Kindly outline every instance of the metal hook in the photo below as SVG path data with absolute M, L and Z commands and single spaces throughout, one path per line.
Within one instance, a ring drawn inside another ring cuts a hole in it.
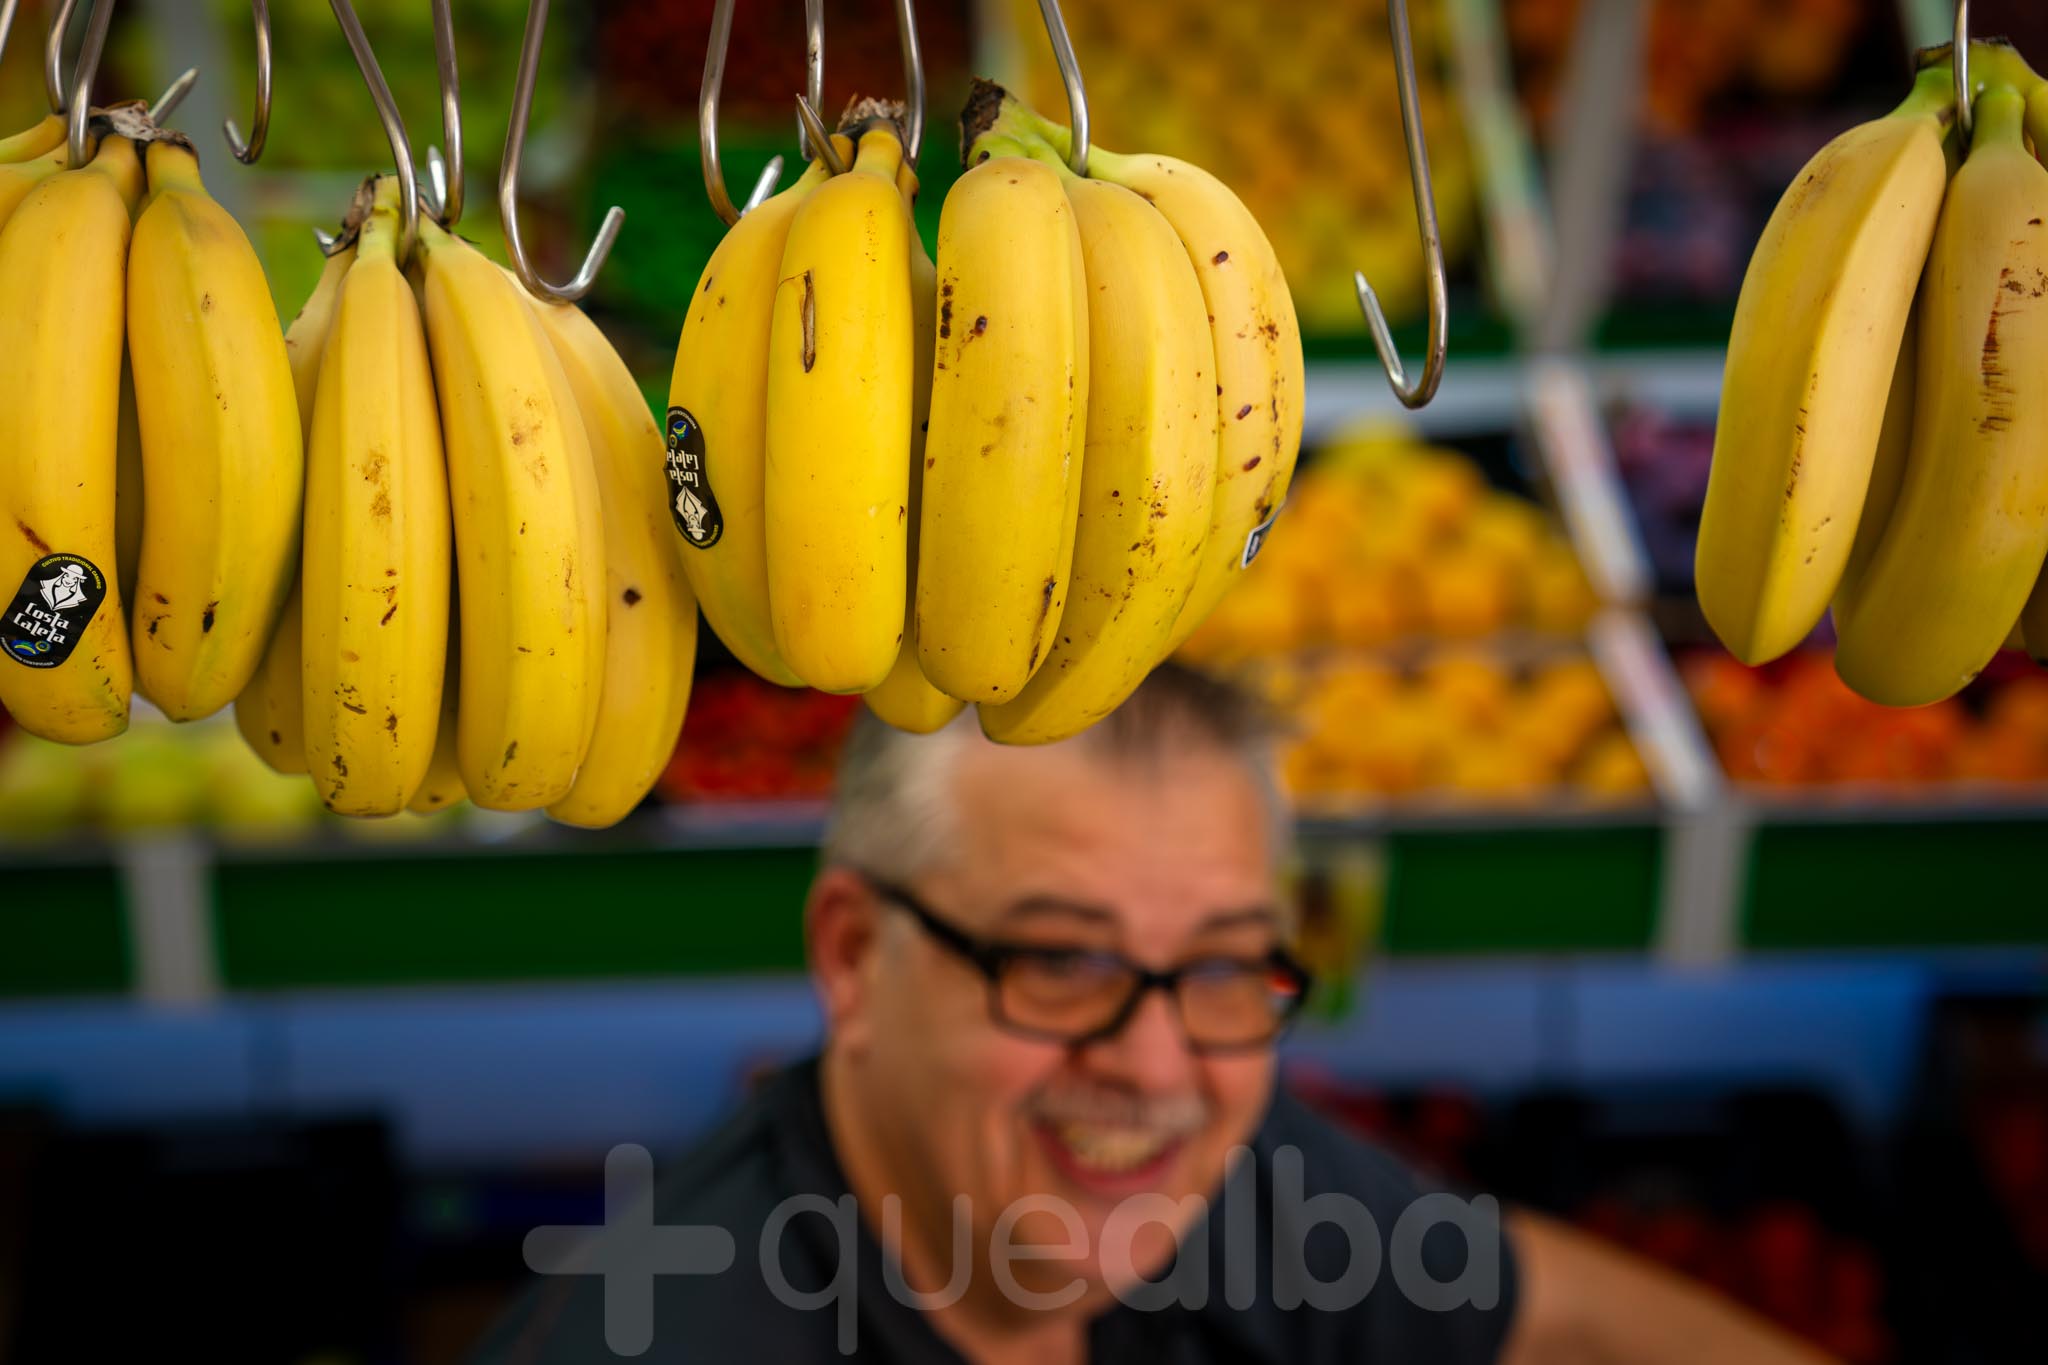
M 194 86 L 199 76 L 198 68 L 188 68 L 171 84 L 148 110 L 148 117 L 151 122 L 160 126 L 166 121 Z
M 431 190 L 429 207 L 442 226 L 452 228 L 461 218 L 464 205 L 464 163 L 458 68 L 450 0 L 432 0 L 439 91 L 441 96 L 443 137 L 448 146 L 445 160 L 440 150 L 430 145 L 427 152 Z
M 232 155 L 244 165 L 253 164 L 259 159 L 265 145 L 271 108 L 272 56 L 267 0 L 251 0 L 256 34 L 256 66 L 255 107 L 249 139 L 245 142 L 232 119 L 224 120 L 223 131 Z
M 78 166 L 84 164 L 90 107 L 90 89 L 101 60 L 114 6 L 114 0 L 94 0 L 77 66 L 77 72 L 67 110 L 69 165 Z
M 1438 389 L 1445 361 L 1448 310 L 1446 270 L 1434 200 L 1428 155 L 1421 122 L 1414 57 L 1405 0 L 1388 0 L 1388 15 L 1393 44 L 1403 129 L 1414 200 L 1424 254 L 1428 303 L 1428 338 L 1423 372 L 1411 387 L 1380 302 L 1362 271 L 1354 271 L 1354 286 L 1383 368 L 1397 398 L 1411 410 L 1427 405 Z
M 1956 0 L 1952 49 L 1953 78 L 1956 95 L 1957 124 L 1962 143 L 1966 148 L 1973 134 L 1973 91 L 1970 83 L 1968 57 L 1969 43 L 1968 0 Z
M 914 172 L 917 167 L 924 129 L 926 92 L 924 68 L 914 9 L 914 0 L 897 0 L 897 16 L 905 86 L 904 158 Z
M 825 123 L 812 102 L 803 96 L 798 96 L 796 101 L 799 121 L 807 140 L 819 149 L 819 153 L 831 175 L 845 174 L 850 165 L 840 155 L 833 143 Z
M 530 0 L 500 176 L 499 203 L 503 233 L 509 262 L 528 290 L 537 297 L 571 303 L 587 294 L 612 247 L 624 219 L 624 210 L 615 204 L 608 209 L 597 235 L 576 274 L 564 285 L 554 285 L 541 277 L 526 256 L 518 224 L 517 182 L 535 87 L 548 8 L 548 0 Z
M 741 216 L 757 207 L 772 193 L 781 176 L 784 166 L 784 158 L 776 153 L 762 170 L 740 211 Z
M 1067 160 L 1070 169 L 1078 176 L 1086 177 L 1090 144 L 1090 122 L 1086 94 L 1077 58 L 1057 0 L 1039 0 L 1039 7 L 1067 98 L 1071 136 L 1071 146 Z
M 52 113 L 63 114 L 66 108 L 66 98 L 62 57 L 64 42 L 77 0 L 59 0 L 46 31 L 44 51 L 44 75 L 47 100 Z
M 418 217 L 418 185 L 408 135 L 394 99 L 350 0 L 330 0 L 330 4 L 374 103 L 391 149 L 400 183 L 401 237 L 396 255 L 401 264 L 408 260 L 417 237 Z
M 18 0 L 0 0 L 0 57 L 4 54 L 18 6 Z
M 724 180 L 720 157 L 718 113 L 735 0 L 716 0 L 699 97 L 700 152 L 706 189 L 712 208 L 729 225 L 736 222 L 746 209 L 735 208 Z M 822 102 L 823 72 L 823 25 L 821 0 L 806 0 L 806 94 L 814 109 Z M 746 204 L 748 209 L 771 193 L 780 174 L 779 157 L 769 163 L 777 178 L 769 180 L 767 171 Z M 799 143 L 807 159 L 816 155 L 807 136 Z

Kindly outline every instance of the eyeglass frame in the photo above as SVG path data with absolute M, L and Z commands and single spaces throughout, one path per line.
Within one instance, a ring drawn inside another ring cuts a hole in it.
M 1213 957 L 1163 971 L 1153 970 L 1118 953 L 1089 949 L 1077 950 L 980 937 L 951 923 L 905 886 L 862 872 L 857 874 L 876 897 L 905 909 L 932 938 L 985 977 L 990 1018 L 999 1028 L 1018 1036 L 1077 1048 L 1117 1036 L 1129 1023 L 1141 1004 L 1155 990 L 1163 991 L 1172 999 L 1184 1042 L 1197 1056 L 1247 1054 L 1272 1046 L 1286 1033 L 1305 1005 L 1315 978 L 1306 966 L 1278 945 L 1262 957 L 1229 959 Z M 1077 951 L 1113 960 L 1134 978 L 1134 987 L 1113 1016 L 1101 1026 L 1076 1036 L 1033 1027 L 1005 1016 L 1002 1004 L 1002 974 L 1008 962 L 1020 958 L 1074 955 Z M 1296 989 L 1268 1036 L 1244 1043 L 1207 1043 L 1197 1040 L 1189 1029 L 1180 983 L 1204 964 L 1220 960 L 1279 972 L 1294 982 Z

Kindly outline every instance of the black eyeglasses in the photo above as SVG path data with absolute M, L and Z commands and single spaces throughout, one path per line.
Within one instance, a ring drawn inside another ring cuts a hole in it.
M 981 939 L 944 920 L 906 888 L 870 877 L 865 879 L 877 895 L 904 908 L 936 941 L 979 970 L 988 982 L 990 1015 L 999 1026 L 1019 1035 L 1076 1046 L 1110 1037 L 1122 1030 L 1150 990 L 1164 990 L 1175 1002 L 1189 1048 L 1203 1054 L 1256 1050 L 1275 1041 L 1304 1004 L 1311 978 L 1307 970 L 1281 948 L 1254 958 L 1206 957 L 1163 972 L 1150 970 L 1112 952 Z

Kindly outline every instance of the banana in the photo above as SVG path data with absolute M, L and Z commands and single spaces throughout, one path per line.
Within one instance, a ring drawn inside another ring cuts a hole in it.
M 1133 190 L 1152 204 L 1176 232 L 1203 292 L 1213 348 L 1219 419 L 1210 528 L 1197 577 L 1170 638 L 1168 653 L 1178 648 L 1206 618 L 1257 553 L 1286 495 L 1299 451 L 1304 401 L 1304 367 L 1297 313 L 1276 255 L 1256 220 L 1227 186 L 1200 167 L 1158 154 L 1118 154 L 1092 146 L 1088 174 Z M 1027 128 L 1064 158 L 1072 141 L 1069 130 L 1038 115 L 1004 94 L 996 124 Z
M 433 754 L 440 713 L 451 575 L 450 508 L 433 379 L 417 302 L 396 258 L 401 235 L 398 180 L 380 179 L 372 210 L 340 287 L 317 381 L 306 472 L 305 528 L 300 580 L 304 749 L 307 768 L 324 804 L 341 815 L 384 817 L 404 809 L 423 780 Z
M 909 454 L 909 491 L 906 554 L 906 590 L 903 641 L 888 675 L 862 697 L 869 709 L 888 724 L 911 733 L 931 733 L 945 726 L 964 709 L 964 703 L 938 690 L 925 677 L 918 662 L 915 641 L 915 598 L 923 468 L 936 332 L 937 288 L 936 268 L 913 224 L 909 248 L 913 317 L 913 418 Z M 916 172 L 906 163 L 898 173 L 898 186 L 907 207 L 914 203 L 917 186 Z
M 683 563 L 704 618 L 735 657 L 760 677 L 787 687 L 803 685 L 777 653 L 769 614 L 763 504 L 767 359 L 775 289 L 791 222 L 804 199 L 828 178 L 824 162 L 816 159 L 796 182 L 743 216 L 718 244 L 697 283 L 678 344 L 664 428 L 676 526 L 688 549 Z M 853 157 L 852 140 L 834 137 L 842 159 Z
M 914 638 L 923 675 L 944 692 L 963 700 L 998 704 L 1016 696 L 1045 659 L 1067 599 L 1086 436 L 1089 372 L 1086 282 L 1079 234 L 1056 171 L 1027 157 L 1016 141 L 992 137 L 974 145 L 971 167 L 946 194 L 938 234 L 939 315 L 924 463 Z
M 1744 663 L 1759 664 L 1788 651 L 1811 631 L 1840 583 L 1865 502 L 1883 417 L 1873 389 L 1894 361 L 1947 185 L 1942 143 L 1953 114 L 1948 70 L 1938 66 L 1920 74 L 1910 95 L 1893 113 L 1843 133 L 1810 159 L 1776 207 L 1747 268 L 1730 339 L 1712 464 L 1694 567 L 1700 604 L 1720 640 Z
M 168 138 L 148 145 L 149 199 L 136 223 L 129 258 L 129 341 L 144 468 L 143 530 L 133 618 L 137 687 L 175 721 L 211 715 L 234 700 L 253 677 L 284 603 L 298 554 L 304 459 L 292 374 L 266 276 L 240 225 L 205 192 L 191 147 Z
M 767 358 L 764 498 L 769 609 L 777 654 L 809 686 L 835 693 L 863 693 L 880 683 L 894 664 L 903 637 L 913 354 L 908 211 L 895 183 L 903 152 L 894 123 L 879 115 L 859 137 L 854 165 L 804 197 L 789 228 L 775 292 Z
M 120 734 L 127 726 L 133 676 L 116 563 L 116 447 L 127 259 L 133 208 L 142 187 L 142 168 L 132 141 L 108 137 L 86 167 L 53 176 L 28 194 L 0 239 L 0 422 L 0 591 L 11 594 L 0 613 L 0 703 L 25 730 L 51 740 L 85 744 Z
M 68 121 L 63 114 L 49 114 L 27 128 L 0 140 L 0 163 L 11 163 L 29 160 L 43 155 L 68 140 Z
M 19 161 L 0 161 L 0 226 L 4 226 L 30 191 L 53 175 L 70 168 L 68 146 L 61 143 L 54 148 Z M 93 143 L 89 138 L 87 157 L 89 162 L 93 153 Z
M 1855 535 L 1831 604 L 1837 622 L 1853 609 L 1870 563 L 1891 516 L 1903 479 L 1912 436 L 1918 348 L 1917 306 L 1909 316 L 1894 365 L 1870 475 Z
M 560 801 L 569 791 L 592 738 L 605 652 L 605 548 L 589 443 L 560 363 L 518 289 L 481 253 L 424 217 L 420 224 L 427 334 L 437 386 L 454 522 L 461 650 L 457 753 L 463 787 L 478 805 L 497 810 L 535 809 Z
M 122 359 L 117 415 L 116 473 L 116 566 L 123 607 L 132 614 L 142 535 L 142 456 L 131 369 L 125 350 Z
M 255 675 L 235 701 L 235 723 L 251 749 L 273 769 L 286 775 L 306 774 L 302 648 L 302 607 L 300 582 L 296 576 Z M 326 258 L 315 289 L 284 334 L 301 421 L 302 442 L 310 452 L 317 383 L 343 277 L 355 258 L 356 248 L 352 242 Z
M 2028 387 L 2048 362 L 2048 171 L 2028 155 L 2021 137 L 2022 97 L 2010 87 L 1997 87 L 1978 97 L 1973 146 L 1946 194 L 1927 265 L 1920 312 L 1913 432 L 1897 503 L 1848 610 L 1839 617 L 1836 668 L 1849 687 L 1882 705 L 1921 705 L 1950 696 L 1971 680 L 2001 647 L 2048 560 L 2048 412 Z
M 690 696 L 696 648 L 697 609 L 682 562 L 688 551 L 674 530 L 662 468 L 663 436 L 629 368 L 597 327 L 575 305 L 535 302 L 532 307 L 567 377 L 590 444 L 604 519 L 606 642 L 599 715 L 589 748 L 567 795 L 547 808 L 552 819 L 594 829 L 615 824 L 642 802 L 674 753 Z
M 1217 401 L 1214 360 L 1201 286 L 1172 226 L 1139 195 L 1112 182 L 1076 178 L 1048 147 L 1040 155 L 1060 172 L 1080 235 L 1088 289 L 1089 366 L 1087 432 L 1068 602 L 1046 659 L 1020 693 L 1006 704 L 979 707 L 984 734 L 1002 743 L 1047 743 L 1075 734 L 1114 710 L 1162 658 L 1200 570 L 1211 521 L 1217 451 Z
M 427 772 L 408 805 L 408 810 L 416 814 L 433 814 L 450 808 L 466 799 L 467 794 L 462 782 L 458 757 L 458 704 L 460 673 L 459 606 L 456 593 L 452 592 L 449 607 L 448 645 L 442 684 L 442 704 L 433 753 Z

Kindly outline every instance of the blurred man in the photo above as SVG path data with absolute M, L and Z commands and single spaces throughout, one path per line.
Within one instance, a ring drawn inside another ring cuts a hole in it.
M 532 1289 L 492 1336 L 484 1361 L 603 1360 L 605 1350 L 679 1361 L 871 1359 L 908 1362 L 1261 1361 L 1461 1365 L 1465 1362 L 1813 1362 L 1819 1358 L 1710 1296 L 1547 1221 L 1429 1188 L 1395 1161 L 1275 1092 L 1275 1043 L 1301 1002 L 1308 978 L 1289 953 L 1290 913 L 1276 898 L 1276 863 L 1289 829 L 1265 760 L 1266 731 L 1241 695 L 1171 666 L 1082 738 L 1033 750 L 989 745 L 968 717 L 936 735 L 912 738 L 865 719 L 850 746 L 806 920 L 809 958 L 828 1024 L 822 1056 L 776 1076 L 726 1128 L 669 1170 L 634 1231 L 614 1229 Z

